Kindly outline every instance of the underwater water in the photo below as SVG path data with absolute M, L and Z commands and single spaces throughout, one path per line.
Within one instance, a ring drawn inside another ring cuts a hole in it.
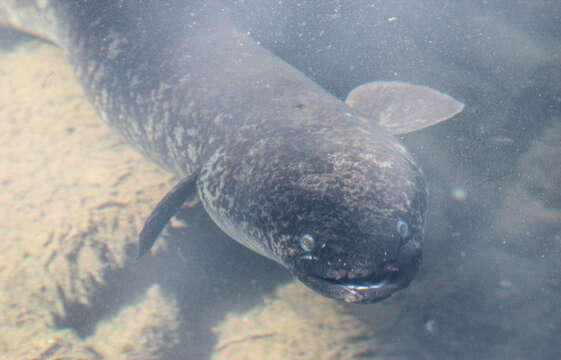
M 357 85 L 374 80 L 396 80 L 429 86 L 463 101 L 466 109 L 452 120 L 401 138 L 424 169 L 430 193 L 421 270 L 410 286 L 382 302 L 369 305 L 351 305 L 324 298 L 297 282 L 280 266 L 240 246 L 221 232 L 199 205 L 183 208 L 168 227 L 153 254 L 136 262 L 137 234 L 151 209 L 178 180 L 134 151 L 100 120 L 88 102 L 59 48 L 5 28 L 0 31 L 0 178 L 2 186 L 0 206 L 0 359 L 106 358 L 121 359 L 561 359 L 561 105 L 561 5 L 554 1 L 279 1 L 241 0 L 225 4 L 235 25 L 342 100 Z

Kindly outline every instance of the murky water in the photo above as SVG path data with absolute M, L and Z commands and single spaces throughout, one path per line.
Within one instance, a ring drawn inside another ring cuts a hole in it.
M 341 304 L 317 295 L 295 281 L 279 266 L 249 251 L 224 236 L 199 207 L 184 209 L 165 231 L 165 240 L 151 256 L 135 263 L 136 236 L 150 210 L 177 180 L 130 149 L 95 115 L 58 48 L 2 30 L 0 65 L 0 176 L 2 187 L 0 222 L 0 359 L 102 358 L 233 359 L 561 359 L 561 99 L 561 6 L 553 1 L 462 1 L 458 2 L 316 1 L 266 3 L 254 0 L 229 5 L 235 23 L 268 48 L 342 99 L 351 89 L 369 80 L 397 80 L 426 85 L 454 96 L 466 104 L 464 112 L 452 120 L 403 138 L 425 171 L 431 192 L 422 271 L 409 287 L 381 303 L 363 306 Z

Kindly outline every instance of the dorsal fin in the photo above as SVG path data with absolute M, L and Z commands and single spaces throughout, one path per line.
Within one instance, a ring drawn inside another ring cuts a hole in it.
M 439 123 L 451 118 L 463 110 L 464 104 L 445 94 L 424 86 L 414 85 L 402 82 L 391 82 L 378 81 L 364 84 L 352 90 L 347 96 L 346 104 L 362 115 L 377 122 L 377 124 L 385 128 L 394 135 L 410 133 Z

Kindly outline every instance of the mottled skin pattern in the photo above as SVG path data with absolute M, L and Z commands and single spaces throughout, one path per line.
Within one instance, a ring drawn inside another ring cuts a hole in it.
M 198 176 L 197 188 L 203 205 L 218 226 L 240 243 L 282 264 L 306 284 L 322 294 L 352 302 L 375 302 L 408 285 L 419 266 L 426 199 L 425 185 L 421 172 L 403 146 L 390 133 L 359 115 L 288 64 L 259 46 L 249 37 L 236 31 L 222 11 L 203 2 L 185 5 L 181 2 L 85 1 L 20 2 L 0 6 L 0 19 L 50 38 L 64 49 L 89 98 L 104 121 L 114 128 L 132 145 L 161 166 L 183 177 Z M 313 249 L 304 249 L 299 241 L 306 233 L 314 238 Z M 401 235 L 395 225 L 401 221 L 407 223 L 408 231 Z M 30 15 L 44 20 L 29 22 Z
M 284 264 L 295 274 L 310 273 L 331 278 L 337 278 L 337 272 L 346 271 L 347 275 L 386 274 L 386 266 L 399 258 L 401 245 L 409 241 L 420 247 L 422 234 L 423 216 L 426 205 L 426 194 L 423 179 L 409 158 L 391 151 L 392 142 L 382 143 L 362 128 L 313 128 L 304 130 L 283 129 L 283 138 L 258 139 L 248 134 L 232 149 L 212 158 L 203 169 L 200 180 L 202 187 L 201 196 L 209 213 L 232 237 L 247 238 L 246 244 L 254 244 L 256 250 Z M 313 253 L 324 261 L 299 265 L 299 259 L 309 253 L 300 247 L 299 240 L 303 234 L 311 234 L 318 243 Z M 400 218 L 408 223 L 411 236 L 402 240 L 396 230 L 396 223 Z M 327 261 L 331 262 L 329 270 L 324 266 Z M 305 276 L 301 274 L 300 279 L 305 282 Z M 376 161 L 367 159 L 376 156 Z

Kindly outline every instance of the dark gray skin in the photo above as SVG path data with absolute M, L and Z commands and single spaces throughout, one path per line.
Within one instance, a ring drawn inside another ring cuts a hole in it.
M 447 96 L 426 88 L 399 83 L 366 84 L 354 90 L 345 103 L 334 97 L 290 65 L 261 47 L 247 35 L 236 30 L 220 7 L 208 2 L 185 4 L 181 2 L 85 1 L 68 0 L 36 5 L 34 1 L 0 5 L 0 22 L 50 39 L 64 49 L 90 100 L 104 121 L 117 130 L 125 140 L 155 162 L 184 179 L 157 205 L 141 233 L 139 257 L 149 251 L 161 230 L 188 197 L 196 191 L 205 209 L 218 226 L 236 241 L 284 266 L 305 284 L 323 295 L 353 303 L 371 303 L 385 298 L 408 285 L 417 273 L 420 262 L 427 194 L 422 172 L 405 148 L 392 134 L 414 131 L 447 119 L 461 111 L 463 105 Z

